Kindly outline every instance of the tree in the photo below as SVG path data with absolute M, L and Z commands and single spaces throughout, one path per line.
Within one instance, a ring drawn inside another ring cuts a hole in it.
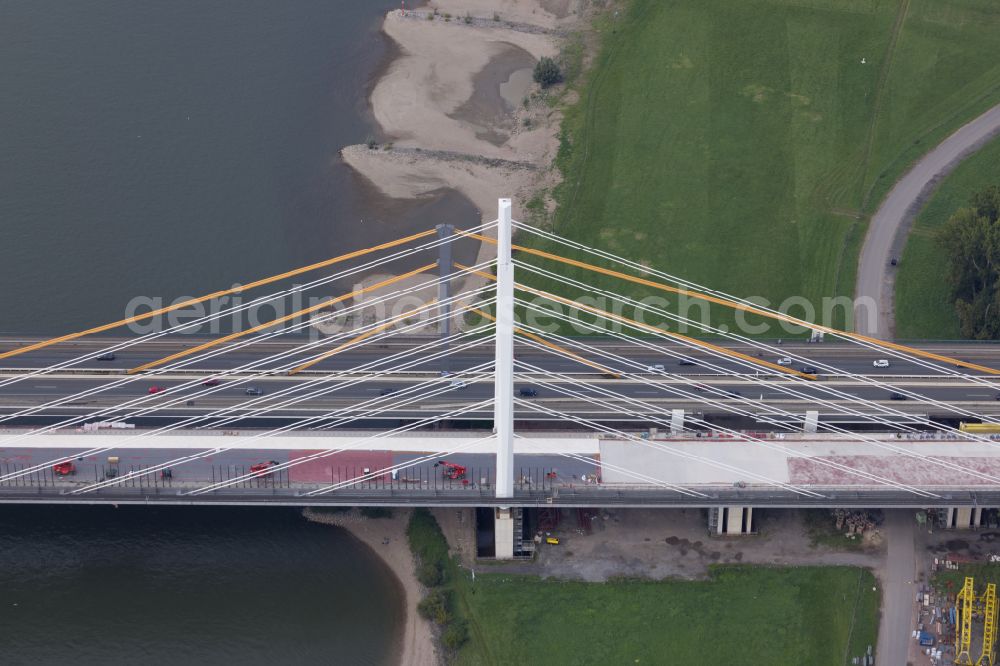
M 562 73 L 557 63 L 551 57 L 542 57 L 536 64 L 533 74 L 533 80 L 544 88 L 559 83 L 562 79 Z
M 444 590 L 440 588 L 434 588 L 418 603 L 417 610 L 421 616 L 442 626 L 447 624 L 451 619 L 451 614 L 449 609 L 450 601 L 449 594 Z
M 429 588 L 438 586 L 444 581 L 440 567 L 435 563 L 426 561 L 421 563 L 417 570 L 417 578 L 422 585 Z
M 947 278 L 963 336 L 975 339 L 1000 339 L 1000 186 L 992 186 L 975 194 L 970 201 L 970 207 L 957 210 L 938 232 L 938 241 L 947 256 L 948 266 Z
M 461 620 L 455 620 L 449 624 L 447 628 L 442 633 L 441 639 L 443 644 L 450 649 L 456 650 L 462 646 L 468 639 L 468 631 L 466 623 Z

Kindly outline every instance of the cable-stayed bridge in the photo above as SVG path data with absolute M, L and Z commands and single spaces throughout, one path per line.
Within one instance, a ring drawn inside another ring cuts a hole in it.
M 902 345 L 807 321 L 511 219 L 509 200 L 500 199 L 496 221 L 465 230 L 447 226 L 56 338 L 0 342 L 0 501 L 454 505 L 459 506 L 708 506 L 747 522 L 753 506 L 966 507 L 960 521 L 974 521 L 982 507 L 1000 506 L 1000 439 L 979 424 L 1000 421 L 1000 348 L 987 344 Z M 664 297 L 688 299 L 766 321 L 801 327 L 823 342 L 761 339 L 685 315 L 664 305 Z M 452 256 L 456 242 L 480 242 L 479 258 L 466 265 Z M 209 337 L 182 335 L 224 322 L 230 329 Z M 333 292 L 346 282 L 355 285 L 303 306 L 301 295 Z M 539 242 L 513 246 L 513 233 Z

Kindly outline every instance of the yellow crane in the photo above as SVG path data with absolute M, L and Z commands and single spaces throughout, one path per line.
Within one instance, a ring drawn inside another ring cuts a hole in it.
M 996 662 L 995 642 L 997 625 L 997 607 L 996 586 L 993 582 L 987 585 L 985 593 L 982 598 L 983 606 L 984 628 L 982 650 L 980 655 L 975 666 L 995 666 Z
M 973 608 L 975 601 L 974 588 L 974 579 L 970 577 L 965 577 L 963 586 L 956 597 L 956 610 L 957 614 L 956 631 L 956 657 L 954 663 L 959 666 L 975 666 L 971 656 L 971 651 Z

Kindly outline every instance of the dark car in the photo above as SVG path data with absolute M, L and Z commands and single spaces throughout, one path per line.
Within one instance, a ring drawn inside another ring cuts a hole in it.
M 528 398 L 533 397 L 537 397 L 538 393 L 536 389 L 529 387 L 521 387 L 518 392 L 520 396 Z
M 385 387 L 379 391 L 380 396 L 388 396 L 396 393 L 398 389 L 394 387 Z
M 816 367 L 806 365 L 800 368 L 800 372 L 807 374 L 816 374 L 818 371 Z
M 736 390 L 729 390 L 731 391 L 726 391 L 726 395 L 729 397 L 741 397 L 742 395 L 740 391 Z
M 678 361 L 678 365 L 683 366 L 692 366 L 696 365 L 695 361 L 689 358 L 682 358 Z
M 897 392 L 893 392 L 890 396 L 891 401 L 892 400 L 905 400 L 907 399 L 906 395 Z
M 114 361 L 116 358 L 116 354 L 113 352 L 107 352 L 97 357 L 97 361 Z
M 201 382 L 201 385 L 207 387 L 211 387 L 219 385 L 220 380 L 216 378 L 210 378 Z
M 262 396 L 264 393 L 262 389 L 255 387 L 249 387 L 245 389 L 245 395 L 250 396 Z

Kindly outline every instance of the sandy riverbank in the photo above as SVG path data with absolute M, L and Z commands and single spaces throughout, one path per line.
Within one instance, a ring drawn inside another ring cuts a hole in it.
M 581 0 L 439 0 L 422 9 L 388 12 L 381 28 L 394 44 L 394 57 L 370 90 L 371 115 L 380 127 L 381 144 L 346 146 L 341 152 L 342 160 L 383 194 L 397 200 L 418 199 L 451 188 L 472 201 L 484 223 L 496 218 L 497 198 L 512 197 L 515 220 L 521 216 L 521 207 L 537 190 L 553 186 L 557 177 L 551 165 L 557 151 L 560 114 L 544 102 L 529 102 L 530 95 L 539 89 L 530 77 L 534 65 L 542 56 L 557 57 L 563 35 L 580 20 L 576 12 Z M 456 285 L 452 293 L 467 292 L 483 284 L 483 278 L 471 277 Z M 495 255 L 494 245 L 482 243 L 475 263 L 487 261 Z M 383 274 L 366 276 L 359 284 L 372 284 L 391 276 Z M 470 220 L 441 220 L 467 229 L 475 224 Z M 392 302 L 385 311 L 399 313 L 408 309 Z M 409 281 L 416 285 L 429 278 L 420 276 Z
M 521 214 L 521 206 L 537 189 L 555 184 L 550 166 L 558 148 L 557 136 L 561 117 L 546 104 L 524 102 L 537 87 L 529 76 L 534 63 L 543 56 L 556 57 L 562 37 L 579 19 L 576 13 L 580 0 L 437 0 L 424 9 L 388 12 L 381 28 L 396 46 L 397 56 L 373 87 L 370 98 L 372 112 L 384 141 L 373 149 L 360 144 L 342 149 L 342 160 L 387 196 L 400 199 L 420 198 L 445 188 L 455 189 L 473 202 L 485 223 L 496 218 L 497 198 L 512 197 L 515 219 Z M 492 245 L 482 244 L 478 261 L 487 260 L 495 252 Z M 463 290 L 478 284 L 479 280 L 468 280 Z
M 366 519 L 355 510 L 339 513 L 329 513 L 306 508 L 302 514 L 309 520 L 343 528 L 370 548 L 377 556 L 381 558 L 399 580 L 405 595 L 405 623 L 401 642 L 398 651 L 398 663 L 402 666 L 434 666 L 439 663 L 435 646 L 433 629 L 429 623 L 417 613 L 417 606 L 424 593 L 416 577 L 416 567 L 406 536 L 406 528 L 410 514 L 409 510 L 395 509 L 391 518 Z

